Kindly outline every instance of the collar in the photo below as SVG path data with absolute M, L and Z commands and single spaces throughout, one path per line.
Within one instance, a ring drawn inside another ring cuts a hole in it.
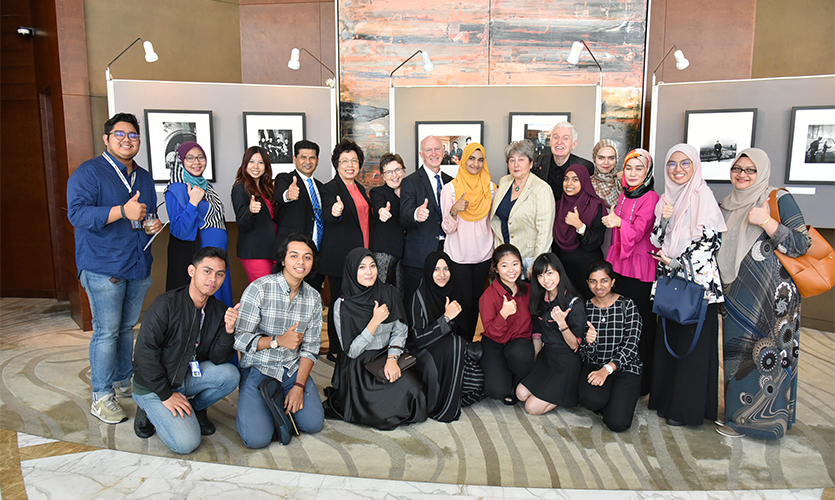
M 102 153 L 110 158 L 115 165 L 122 171 L 126 173 L 128 167 L 125 165 L 106 150 Z M 132 167 L 133 171 L 137 170 L 138 166 L 132 158 Z
M 282 271 L 275 274 L 277 283 L 280 289 L 285 293 L 289 295 L 292 291 L 290 286 L 283 274 L 283 268 Z M 298 293 L 299 296 L 304 296 L 305 283 L 303 279 Z
M 425 164 L 420 167 L 424 169 L 424 170 L 427 176 L 432 184 L 433 188 L 435 188 L 435 175 L 440 175 L 442 184 L 443 184 L 442 170 L 439 169 L 438 173 L 436 174 L 429 168 L 428 168 Z
M 295 171 L 305 182 L 305 184 L 307 180 L 312 178 L 312 176 L 308 176 L 306 175 L 296 168 Z

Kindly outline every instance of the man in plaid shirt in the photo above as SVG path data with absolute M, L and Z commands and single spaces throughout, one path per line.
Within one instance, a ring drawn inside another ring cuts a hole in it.
M 259 385 L 266 377 L 273 377 L 281 383 L 285 396 L 285 410 L 293 415 L 299 432 L 317 433 L 323 427 L 324 415 L 321 399 L 309 374 L 318 357 L 321 340 L 322 306 L 320 293 L 303 281 L 308 274 L 317 272 L 318 258 L 315 244 L 309 236 L 296 233 L 288 236 L 276 252 L 277 272 L 255 280 L 244 290 L 235 331 L 235 349 L 241 352 L 241 380 L 238 402 L 237 428 L 246 447 L 261 448 L 272 442 L 275 429 L 271 414 L 259 390 Z

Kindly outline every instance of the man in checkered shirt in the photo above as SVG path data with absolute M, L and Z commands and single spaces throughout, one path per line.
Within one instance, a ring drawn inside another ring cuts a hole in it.
M 303 281 L 307 274 L 316 273 L 318 258 L 315 244 L 309 236 L 296 233 L 289 235 L 277 251 L 275 273 L 255 280 L 244 291 L 235 330 L 235 348 L 241 352 L 241 380 L 238 402 L 237 428 L 246 447 L 261 448 L 272 442 L 275 429 L 271 414 L 259 390 L 259 385 L 266 377 L 273 377 L 281 383 L 285 396 L 285 410 L 293 415 L 298 431 L 316 433 L 323 427 L 324 415 L 321 399 L 309 374 L 318 357 L 321 342 L 322 306 L 320 293 Z

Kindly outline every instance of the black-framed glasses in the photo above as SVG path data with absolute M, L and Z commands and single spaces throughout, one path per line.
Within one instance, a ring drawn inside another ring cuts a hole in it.
M 733 173 L 738 174 L 742 172 L 746 174 L 751 175 L 758 173 L 757 169 L 753 168 L 743 168 L 736 166 L 732 166 L 730 170 Z
M 126 132 L 119 130 L 115 130 L 110 133 L 115 136 L 120 140 L 124 139 L 126 135 L 131 141 L 135 141 L 139 140 L 140 136 L 137 132 Z
M 195 156 L 191 155 L 187 155 L 184 159 L 190 163 L 198 162 L 202 162 L 206 161 L 206 157 L 202 155 Z

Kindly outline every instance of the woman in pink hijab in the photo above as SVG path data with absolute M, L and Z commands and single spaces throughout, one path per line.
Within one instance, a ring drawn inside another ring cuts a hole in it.
M 718 389 L 718 306 L 724 299 L 717 261 L 717 255 L 720 245 L 720 233 L 726 231 L 725 221 L 712 192 L 703 179 L 698 150 L 689 145 L 679 143 L 668 151 L 665 161 L 665 191 L 655 208 L 656 221 L 651 236 L 652 245 L 662 248 L 654 257 L 659 261 L 655 280 L 669 275 L 685 277 L 685 268 L 692 264 L 694 280 L 704 288 L 709 305 L 699 339 L 693 351 L 681 359 L 674 358 L 667 350 L 662 322 L 656 336 L 654 359 L 655 364 L 648 408 L 657 410 L 660 417 L 665 418 L 668 425 L 701 425 L 705 418 L 713 422 L 717 417 Z M 698 325 L 684 325 L 666 320 L 666 338 L 672 351 L 680 356 L 687 353 Z

